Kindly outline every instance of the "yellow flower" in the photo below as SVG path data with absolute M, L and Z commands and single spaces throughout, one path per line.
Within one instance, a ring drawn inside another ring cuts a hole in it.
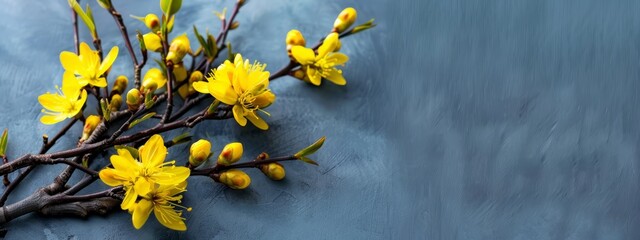
M 87 99 L 87 92 L 81 88 L 81 87 L 75 79 L 73 75 L 65 74 L 63 77 L 61 92 L 59 88 L 57 93 L 53 94 L 48 92 L 39 96 L 38 99 L 39 103 L 48 111 L 42 110 L 45 115 L 40 118 L 40 120 L 43 124 L 51 125 L 62 121 L 67 118 L 73 118 L 80 112 Z
M 110 159 L 114 168 L 105 168 L 99 172 L 99 176 L 104 183 L 110 186 L 124 186 L 126 191 L 124 200 L 121 205 L 122 209 L 130 209 L 133 205 L 138 196 L 144 196 L 151 192 L 156 184 L 163 185 L 174 185 L 182 182 L 186 180 L 190 174 L 190 170 L 185 167 L 175 166 L 175 161 L 164 162 L 167 153 L 167 149 L 161 136 L 157 134 L 151 137 L 144 145 L 139 148 L 139 153 L 140 161 L 137 161 L 127 149 L 118 149 L 118 155 L 112 155 Z
M 299 46 L 292 46 L 292 55 L 302 66 L 303 70 L 305 70 L 311 83 L 317 86 L 321 84 L 321 79 L 324 78 L 338 85 L 345 85 L 346 81 L 342 75 L 342 70 L 336 68 L 335 65 L 342 65 L 348 61 L 348 56 L 342 53 L 333 52 L 339 45 L 339 37 L 337 33 L 332 33 L 327 36 L 318 50 L 317 55 L 312 49 Z
M 264 130 L 268 130 L 268 124 L 257 114 L 257 110 L 269 114 L 263 110 L 275 101 L 275 95 L 268 89 L 269 81 L 269 72 L 264 70 L 266 65 L 256 62 L 251 65 L 248 59 L 244 61 L 241 55 L 237 54 L 233 63 L 227 60 L 216 69 L 213 70 L 211 75 L 207 78 L 208 82 L 201 81 L 193 84 L 194 89 L 199 92 L 211 95 L 223 103 L 232 106 L 233 116 L 240 126 L 246 126 L 247 119 L 260 129 Z
M 60 55 L 60 60 L 65 70 L 65 74 L 70 74 L 74 75 L 81 87 L 88 85 L 99 87 L 107 87 L 107 81 L 103 74 L 108 71 L 118 55 L 118 47 L 114 46 L 109 52 L 102 62 L 101 62 L 97 51 L 93 51 L 86 43 L 82 42 L 80 45 L 80 55 L 77 55 L 71 52 L 63 51 Z
M 182 200 L 182 195 L 178 195 L 186 190 L 186 181 L 181 183 L 176 185 L 160 185 L 150 192 L 132 207 L 132 223 L 136 229 L 140 229 L 146 222 L 152 210 L 157 220 L 164 226 L 173 230 L 182 231 L 186 231 L 185 219 L 181 217 L 182 211 L 173 209 L 176 207 L 183 208 L 190 212 L 191 208 L 186 208 L 178 204 Z

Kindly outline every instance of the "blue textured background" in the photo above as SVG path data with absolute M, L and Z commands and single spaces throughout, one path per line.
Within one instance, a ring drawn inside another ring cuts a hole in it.
M 287 181 L 273 183 L 254 171 L 252 187 L 246 191 L 232 191 L 203 178 L 190 181 L 185 204 L 196 209 L 187 215 L 189 231 L 181 234 L 164 229 L 152 217 L 142 231 L 135 231 L 126 212 L 87 219 L 53 219 L 30 215 L 9 223 L 8 239 L 85 239 L 226 238 L 307 239 L 640 239 L 640 196 L 637 188 L 640 109 L 638 74 L 640 31 L 640 2 L 631 0 L 609 1 L 585 0 L 513 0 L 343 1 L 250 1 L 238 17 L 241 27 L 228 38 L 245 57 L 265 62 L 273 72 L 287 61 L 282 42 L 288 29 L 299 28 L 311 44 L 321 37 L 342 7 L 355 6 L 362 21 L 375 16 L 378 28 L 343 40 L 343 51 L 352 57 L 344 73 L 349 83 L 345 88 L 327 84 L 318 88 L 290 79 L 281 79 L 271 85 L 279 100 L 271 108 L 270 131 L 264 133 L 252 127 L 240 128 L 233 121 L 207 122 L 190 131 L 212 140 L 218 153 L 225 142 L 239 140 L 246 144 L 248 157 L 265 150 L 275 155 L 286 154 L 325 134 L 328 138 L 324 148 L 314 157 L 322 166 L 287 163 Z M 72 49 L 70 15 L 64 1 L 20 1 L 0 0 L 0 89 L 3 93 L 0 108 L 0 127 L 11 128 L 10 157 L 38 150 L 40 134 L 53 134 L 60 126 L 50 127 L 37 123 L 40 109 L 35 97 L 59 82 L 63 71 L 58 61 L 59 51 Z M 232 1 L 188 1 L 179 14 L 174 33 L 189 31 L 192 23 L 217 33 L 220 25 L 210 11 L 232 6 Z M 95 15 L 105 48 L 122 41 L 112 19 L 97 7 Z M 115 1 L 122 14 L 144 15 L 151 9 L 157 13 L 157 1 Z M 26 187 L 49 183 L 58 172 L 41 167 L 9 202 L 34 191 Z M 111 73 L 131 75 L 129 57 L 121 44 L 121 53 Z M 171 157 L 184 158 L 186 145 L 170 150 Z M 74 138 L 68 137 L 53 150 L 73 146 Z M 127 18 L 131 30 L 144 28 L 141 23 Z M 71 131 L 78 136 L 81 130 L 79 125 Z M 83 40 L 90 39 L 82 26 Z

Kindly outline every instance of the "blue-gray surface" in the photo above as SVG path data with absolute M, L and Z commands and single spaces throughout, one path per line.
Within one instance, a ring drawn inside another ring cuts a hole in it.
M 329 137 L 324 148 L 315 156 L 322 166 L 287 163 L 287 181 L 274 183 L 254 172 L 254 180 L 249 191 L 232 191 L 204 179 L 191 180 L 185 204 L 196 209 L 187 215 L 189 232 L 179 234 L 161 227 L 152 217 L 142 231 L 134 231 L 126 212 L 84 220 L 43 218 L 32 214 L 9 223 L 7 238 L 62 239 L 154 239 L 158 238 L 223 239 L 254 238 L 277 239 L 640 239 L 640 209 L 638 152 L 640 115 L 638 91 L 640 27 L 640 1 L 556 0 L 508 0 L 342 1 L 250 1 L 238 18 L 242 26 L 229 36 L 243 56 L 266 62 L 272 72 L 287 61 L 282 44 L 285 33 L 293 27 L 302 30 L 310 43 L 321 37 L 339 10 L 349 5 L 358 8 L 361 19 L 375 17 L 379 27 L 343 41 L 343 51 L 352 57 L 345 72 L 349 84 L 344 88 L 326 84 L 318 88 L 290 79 L 281 79 L 271 85 L 279 100 L 270 108 L 272 129 L 265 133 L 252 127 L 240 128 L 232 121 L 204 123 L 192 130 L 199 137 L 210 138 L 218 151 L 225 142 L 239 140 L 246 144 L 249 157 L 265 149 L 276 156 L 301 147 L 322 135 Z M 40 109 L 35 97 L 59 82 L 63 71 L 57 60 L 60 50 L 72 50 L 69 12 L 63 1 L 2 1 L 0 12 L 0 88 L 3 93 L 0 108 L 0 126 L 11 129 L 10 157 L 37 151 L 40 134 L 52 134 L 61 126 L 47 127 L 37 122 Z M 192 23 L 217 33 L 219 25 L 211 11 L 231 6 L 231 1 L 187 1 L 179 14 L 175 32 L 188 31 Z M 96 7 L 95 14 L 105 47 L 120 44 L 121 52 L 113 73 L 131 75 L 129 58 L 110 17 Z M 39 169 L 9 201 L 31 194 L 34 186 L 48 183 L 58 171 Z M 144 15 L 150 8 L 158 13 L 155 1 L 115 1 L 124 14 Z M 171 150 L 171 157 L 184 157 L 186 147 Z M 74 138 L 66 138 L 56 149 L 73 146 Z M 130 29 L 142 29 L 142 25 L 128 18 Z M 82 27 L 83 40 L 90 39 Z M 79 125 L 71 133 L 80 134 Z

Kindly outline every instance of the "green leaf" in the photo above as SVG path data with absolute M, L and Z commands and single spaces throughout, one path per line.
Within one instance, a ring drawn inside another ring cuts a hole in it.
M 0 156 L 4 156 L 6 155 L 6 151 L 8 142 L 8 129 L 5 128 L 3 132 L 1 137 L 0 138 Z
M 211 58 L 215 57 L 215 54 L 216 56 L 218 52 L 218 48 L 217 43 L 214 36 L 207 32 L 207 44 L 211 49 Z
M 131 128 L 136 125 L 146 120 L 147 120 L 156 114 L 155 112 L 150 112 L 139 118 L 135 120 L 130 123 L 128 128 Z
M 160 6 L 165 15 L 170 16 L 171 16 L 178 12 L 181 7 L 182 1 L 183 0 L 161 0 L 160 2 Z
M 230 42 L 227 43 L 228 60 L 232 62 L 234 62 L 235 55 L 232 51 L 232 46 Z
M 103 8 L 108 10 L 109 8 L 110 10 L 111 5 L 110 0 L 97 0 L 98 4 Z
M 145 23 L 145 17 L 136 16 L 134 15 L 130 15 L 130 17 L 140 21 L 143 23 Z
M 314 165 L 319 166 L 319 164 L 313 160 L 309 158 L 302 156 L 303 157 L 299 157 L 298 159 L 306 163 L 308 163 Z
M 146 45 L 145 45 L 143 36 L 140 31 L 139 32 L 138 30 L 136 35 L 139 42 L 140 48 L 142 52 L 146 52 L 147 50 Z
M 102 111 L 102 114 L 106 122 L 110 120 L 110 110 L 108 101 L 106 98 L 102 98 L 101 100 L 100 98 L 100 107 Z
M 139 153 L 137 149 L 136 148 L 124 145 L 117 145 L 113 147 L 118 150 L 123 149 L 129 151 L 133 158 L 135 159 L 139 159 Z
M 85 24 L 91 33 L 94 39 L 97 38 L 96 30 L 95 27 L 94 23 L 90 17 L 86 14 L 76 0 L 68 0 L 69 6 L 78 14 Z
M 192 137 L 189 132 L 186 132 L 180 135 L 175 137 L 171 140 L 173 143 L 175 145 L 188 142 L 191 141 Z
M 351 31 L 352 35 L 353 34 L 372 28 L 376 26 L 376 24 L 374 24 L 374 19 L 370 19 L 370 20 L 358 26 L 354 27 Z
M 89 4 L 86 4 L 86 13 L 89 18 L 90 18 L 92 22 L 95 22 L 92 12 L 91 8 L 90 8 Z
M 316 152 L 317 150 L 321 148 L 325 141 L 326 137 L 323 136 L 315 142 L 309 146 L 299 151 L 298 153 L 294 154 L 294 156 L 299 158 L 302 160 L 301 158 L 312 154 Z
M 204 49 L 205 50 L 205 54 L 207 57 L 211 57 L 210 53 L 211 53 L 210 49 L 209 49 L 207 44 L 203 37 L 200 35 L 195 25 L 193 27 L 194 33 L 200 44 Z

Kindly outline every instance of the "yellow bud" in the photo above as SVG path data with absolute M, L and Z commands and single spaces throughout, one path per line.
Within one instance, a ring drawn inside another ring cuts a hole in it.
M 100 123 L 101 119 L 100 116 L 94 115 L 90 115 L 90 116 L 86 118 L 82 136 L 80 140 L 83 141 L 88 139 L 95 129 Z
M 217 164 L 222 165 L 229 165 L 234 163 L 238 161 L 241 157 L 243 153 L 243 147 L 241 143 L 237 142 L 233 142 L 226 145 L 223 149 L 218 158 L 217 163 Z
M 266 164 L 260 166 L 260 170 L 268 177 L 273 180 L 277 180 L 276 181 L 284 179 L 285 175 L 285 170 L 283 166 L 279 163 L 275 162 L 273 163 Z
M 231 30 L 235 29 L 239 27 L 239 22 L 235 21 L 229 26 L 230 31 Z
M 153 82 L 155 83 L 157 88 L 161 88 L 164 87 L 167 81 L 166 77 L 163 72 L 163 71 L 157 68 L 153 68 L 148 70 L 145 74 L 143 78 L 143 87 L 145 84 L 145 82 Z
M 153 33 L 148 33 L 143 35 L 143 40 L 145 44 L 145 46 L 148 50 L 156 52 L 160 52 L 162 49 L 162 45 L 160 37 L 155 33 L 151 32 Z
M 202 81 L 204 77 L 202 73 L 199 71 L 195 70 L 195 71 L 191 73 L 188 84 L 181 86 L 178 90 L 179 95 L 184 99 L 185 99 L 189 96 L 195 94 L 196 91 L 193 87 L 193 83 L 198 81 Z
M 236 169 L 231 169 L 220 174 L 219 181 L 224 184 L 233 189 L 243 189 L 247 188 L 250 184 L 251 182 L 251 178 L 244 172 L 240 170 Z
M 285 41 L 287 45 L 298 46 L 305 46 L 306 44 L 305 38 L 303 36 L 301 32 L 295 29 L 293 29 L 288 32 L 286 36 L 286 40 Z
M 334 22 L 334 27 L 333 31 L 339 33 L 341 33 L 351 26 L 356 20 L 357 16 L 357 13 L 355 9 L 351 7 L 348 7 L 343 10 L 338 16 Z
M 191 51 L 190 49 L 190 45 L 188 37 L 184 34 L 172 40 L 166 59 L 168 61 L 170 61 L 175 64 L 180 63 L 186 54 Z
M 298 79 L 303 80 L 305 79 L 306 75 L 306 74 L 305 70 L 301 69 L 299 69 L 295 70 L 292 74 L 292 76 Z
M 154 14 L 147 14 L 144 19 L 144 22 L 147 27 L 153 32 L 157 32 L 159 29 L 160 28 L 159 23 L 159 18 Z
M 181 82 L 187 78 L 187 71 L 185 67 L 184 68 L 184 64 L 180 63 L 181 64 L 175 64 L 174 66 L 173 73 L 176 78 L 176 81 Z
M 211 144 L 208 140 L 201 139 L 191 145 L 190 149 L 190 153 L 189 162 L 192 166 L 196 167 L 200 165 L 209 158 L 209 156 L 211 153 Z
M 112 94 L 121 94 L 126 90 L 128 83 L 128 79 L 126 76 L 122 75 L 121 75 L 117 77 L 113 85 Z
M 149 79 L 145 79 L 147 80 L 143 81 L 143 88 L 146 94 L 147 93 L 152 93 L 156 91 L 158 87 L 157 83 L 154 81 Z
M 119 111 L 120 108 L 122 104 L 122 98 L 120 94 L 114 94 L 111 99 L 111 100 L 109 104 L 109 109 L 113 112 Z
M 203 73 L 197 70 L 195 70 L 191 75 L 189 81 L 191 83 L 197 82 L 198 81 L 202 81 L 204 77 Z
M 129 109 L 131 110 L 138 109 L 143 100 L 142 96 L 139 90 L 135 88 L 130 90 L 129 91 L 127 94 L 127 99 L 126 101 Z

